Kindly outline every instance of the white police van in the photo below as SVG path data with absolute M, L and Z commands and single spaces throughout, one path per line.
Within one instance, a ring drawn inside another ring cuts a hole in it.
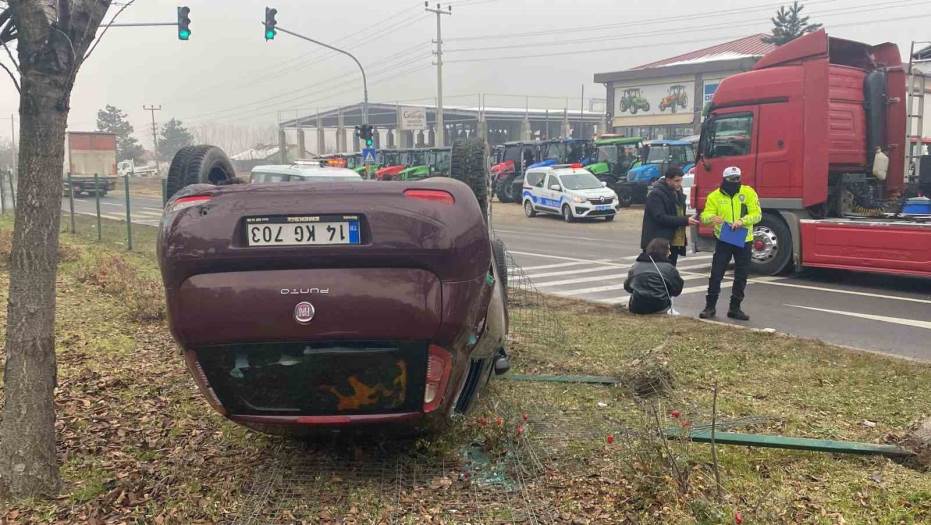
M 321 161 L 298 161 L 290 165 L 262 165 L 254 167 L 251 172 L 251 183 L 305 182 L 312 181 L 319 182 L 335 182 L 358 181 L 364 180 L 359 174 L 350 169 L 321 165 Z
M 607 221 L 613 221 L 620 207 L 616 193 L 579 164 L 568 164 L 531 168 L 527 170 L 524 180 L 522 199 L 525 215 L 532 218 L 538 213 L 560 214 L 567 223 L 579 218 L 602 217 Z

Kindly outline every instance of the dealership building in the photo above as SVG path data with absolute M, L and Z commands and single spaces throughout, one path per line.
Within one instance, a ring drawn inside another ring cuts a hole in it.
M 605 85 L 607 98 L 607 125 L 615 133 L 652 139 L 669 139 L 686 137 L 700 132 L 703 106 L 710 101 L 721 80 L 731 75 L 750 70 L 760 57 L 776 47 L 763 41 L 764 34 L 758 34 L 621 71 L 594 74 L 594 82 Z

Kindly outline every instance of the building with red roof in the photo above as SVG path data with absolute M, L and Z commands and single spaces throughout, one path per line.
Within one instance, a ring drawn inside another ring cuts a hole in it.
M 615 133 L 654 139 L 663 138 L 679 138 L 699 133 L 704 105 L 709 101 L 721 80 L 736 73 L 750 70 L 759 58 L 776 47 L 761 40 L 766 34 L 757 34 L 620 71 L 594 74 L 594 82 L 605 84 L 607 95 L 608 123 Z

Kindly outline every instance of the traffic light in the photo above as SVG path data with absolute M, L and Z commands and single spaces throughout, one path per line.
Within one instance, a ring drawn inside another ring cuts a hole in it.
M 179 40 L 185 41 L 190 39 L 191 33 L 190 25 L 191 21 L 189 16 L 190 10 L 189 6 L 177 7 L 177 16 L 178 36 Z
M 359 135 L 364 143 L 365 147 L 370 148 L 374 146 L 373 127 L 367 124 L 364 124 L 358 127 L 359 131 Z
M 265 37 L 266 41 L 274 39 L 277 33 L 275 28 L 277 24 L 275 17 L 277 14 L 277 9 L 273 8 L 265 7 Z

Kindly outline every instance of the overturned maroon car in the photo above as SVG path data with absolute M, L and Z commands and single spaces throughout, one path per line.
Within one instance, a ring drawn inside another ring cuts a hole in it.
M 435 178 L 414 182 L 373 181 L 236 184 L 229 162 L 218 148 L 197 146 L 181 150 L 171 165 L 169 187 L 176 192 L 167 202 L 159 233 L 158 256 L 166 294 L 171 332 L 181 347 L 188 369 L 212 408 L 234 421 L 264 432 L 299 434 L 340 429 L 413 433 L 440 428 L 455 413 L 466 413 L 493 372 L 506 372 L 506 272 L 502 245 L 492 240 L 473 187 L 451 178 Z M 483 169 L 477 155 L 465 153 L 456 158 L 473 159 L 454 173 Z M 474 175 L 465 182 L 485 179 Z

